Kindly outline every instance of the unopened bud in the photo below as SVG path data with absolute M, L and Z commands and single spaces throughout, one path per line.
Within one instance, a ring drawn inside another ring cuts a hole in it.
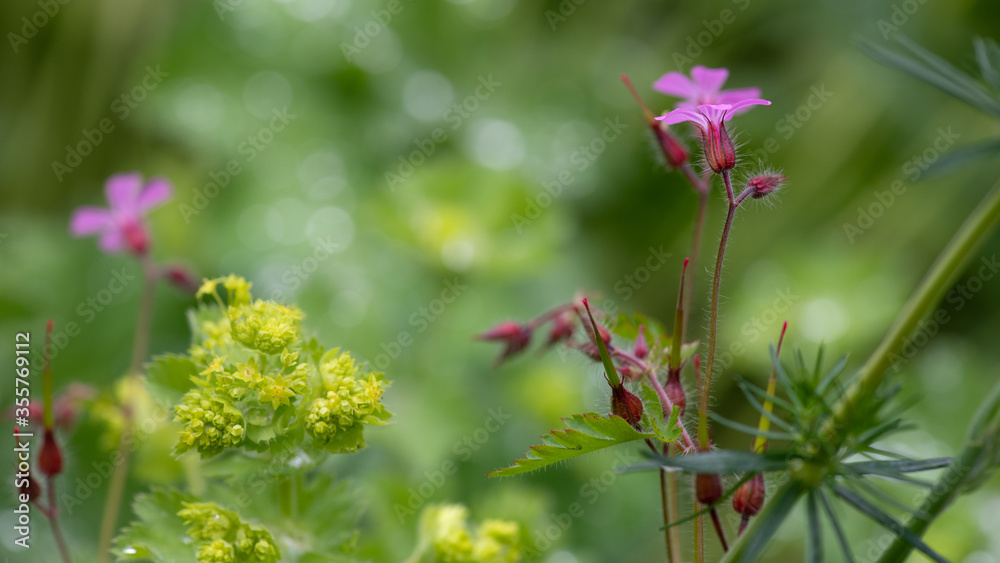
M 50 477 L 55 476 L 61 473 L 63 462 L 61 452 L 51 429 L 47 428 L 44 433 L 43 444 L 39 455 L 38 464 L 39 468 L 43 475 Z
M 671 369 L 667 381 L 665 388 L 665 392 L 671 401 L 679 410 L 679 416 L 684 416 L 686 408 L 686 394 L 683 385 L 680 380 L 680 370 L 675 370 Z
M 688 153 L 682 144 L 658 121 L 653 120 L 650 124 L 664 155 L 666 162 L 670 168 L 677 168 L 684 164 L 688 159 Z
M 747 183 L 747 188 L 752 190 L 751 197 L 758 199 L 764 197 L 771 193 L 776 191 L 782 187 L 787 180 L 785 176 L 778 174 L 763 174 L 751 178 Z
M 490 330 L 475 337 L 479 340 L 503 342 L 505 346 L 496 362 L 498 365 L 508 358 L 524 350 L 530 342 L 532 334 L 532 330 L 529 326 L 509 321 L 499 324 Z
M 556 316 L 553 320 L 546 344 L 550 347 L 558 343 L 568 339 L 573 336 L 574 330 L 573 318 L 569 313 L 564 313 Z
M 642 359 L 647 358 L 649 350 L 644 333 L 645 329 L 645 325 L 639 325 L 638 330 L 638 335 L 635 341 L 633 349 L 633 353 L 637 358 Z
M 763 475 L 758 473 L 739 487 L 734 494 L 732 501 L 733 508 L 738 513 L 748 517 L 756 515 L 762 507 L 764 502 L 766 493 Z
M 176 264 L 170 264 L 163 269 L 163 277 L 170 283 L 182 291 L 193 295 L 197 292 L 201 284 L 188 268 L 182 265 Z
M 635 395 L 626 389 L 623 384 L 616 386 L 612 386 L 611 409 L 613 414 L 625 419 L 634 428 L 639 429 L 643 411 L 643 406 L 641 400 Z
M 716 474 L 696 474 L 696 497 L 699 502 L 706 505 L 712 504 L 719 500 L 723 494 L 720 477 Z

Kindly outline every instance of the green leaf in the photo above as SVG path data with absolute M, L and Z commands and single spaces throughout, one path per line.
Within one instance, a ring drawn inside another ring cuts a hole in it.
M 750 563 L 762 560 L 760 557 L 770 540 L 776 533 L 784 521 L 788 518 L 799 499 L 807 491 L 800 482 L 792 480 L 778 490 L 771 501 L 767 503 L 762 511 L 721 561 L 725 563 L 737 562 L 742 563 Z
M 1000 138 L 987 139 L 987 140 L 957 148 L 943 155 L 926 170 L 925 177 L 931 177 L 960 167 L 977 159 L 991 156 L 995 156 L 1000 153 Z
M 819 513 L 816 501 L 816 493 L 812 491 L 806 496 L 806 509 L 808 520 L 808 528 L 807 553 L 806 560 L 810 563 L 821 563 L 823 550 L 822 547 L 822 532 L 820 524 Z
M 609 354 L 604 340 L 601 336 L 596 322 L 588 306 L 587 309 L 588 316 L 591 322 L 593 338 L 598 348 L 606 373 L 609 383 L 613 386 L 617 386 L 621 384 L 620 378 L 616 368 Z M 588 302 L 584 300 L 585 306 Z
M 681 439 L 681 431 L 678 426 L 679 408 L 675 405 L 668 420 L 664 421 L 661 401 L 655 391 L 647 385 L 643 384 L 642 393 L 645 405 L 643 419 L 645 427 L 652 428 L 657 438 L 666 443 L 671 443 Z
M 938 563 L 949 563 L 947 559 L 938 554 L 932 549 L 918 536 L 906 528 L 898 521 L 853 492 L 840 485 L 834 484 L 832 488 L 839 497 L 862 513 L 878 523 L 886 529 L 904 540 L 914 548 L 920 551 L 930 558 Z
M 147 386 L 152 396 L 158 399 L 174 404 L 180 402 L 182 396 L 194 386 L 191 378 L 198 376 L 198 368 L 190 357 L 171 354 L 164 354 L 156 357 L 146 365 L 146 376 Z
M 763 454 L 756 454 L 744 451 L 723 450 L 691 454 L 680 456 L 665 456 L 644 451 L 644 454 L 653 458 L 654 463 L 638 465 L 632 469 L 657 469 L 662 466 L 678 468 L 693 473 L 706 473 L 713 474 L 755 472 L 782 470 L 787 468 L 790 457 L 787 452 L 778 452 Z
M 762 431 L 758 428 L 729 420 L 714 412 L 710 412 L 709 416 L 712 420 L 739 432 L 753 436 L 758 436 L 769 439 L 777 440 L 792 441 L 797 439 L 797 436 L 788 433 L 767 431 Z
M 822 489 L 817 489 L 814 493 L 818 495 L 823 508 L 833 528 L 843 555 L 847 563 L 854 563 L 853 555 L 846 535 L 830 503 Z
M 933 470 L 947 467 L 951 462 L 952 458 L 930 458 L 932 459 L 918 460 L 905 459 L 899 460 L 881 460 L 862 462 L 857 462 L 844 464 L 845 468 L 858 475 L 873 474 L 890 477 L 905 473 Z
M 532 446 L 524 459 L 516 460 L 512 466 L 490 473 L 486 476 L 495 477 L 510 476 L 537 470 L 559 462 L 613 446 L 645 439 L 656 437 L 655 433 L 639 432 L 622 418 L 616 415 L 604 416 L 594 413 L 584 413 L 562 419 L 568 427 L 564 430 L 555 430 L 544 436 L 542 445 Z
M 991 39 L 985 40 L 982 38 L 977 37 L 974 41 L 977 62 L 980 68 L 981 73 L 984 79 L 996 89 L 1000 90 L 1000 48 L 995 41 Z
M 194 502 L 193 498 L 174 491 L 154 491 L 138 495 L 133 505 L 133 509 L 138 519 L 128 526 L 115 538 L 112 550 L 118 561 L 154 560 L 159 563 L 188 563 L 196 559 L 194 545 L 188 538 L 185 525 L 177 514 L 183 507 L 183 502 Z

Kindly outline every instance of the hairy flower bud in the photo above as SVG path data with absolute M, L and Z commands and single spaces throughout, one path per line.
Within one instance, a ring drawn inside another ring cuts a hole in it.
M 638 335 L 635 340 L 633 348 L 633 353 L 637 358 L 642 359 L 647 358 L 649 351 L 645 336 L 645 325 L 639 325 L 638 330 Z
M 735 147 L 727 131 L 724 123 L 713 123 L 703 131 L 704 151 L 706 160 L 709 166 L 714 172 L 719 173 L 734 168 L 736 163 Z
M 550 347 L 558 343 L 568 339 L 574 334 L 574 328 L 573 317 L 568 313 L 563 313 L 556 316 L 552 322 L 546 345 Z
M 688 159 L 688 153 L 682 144 L 664 127 L 660 125 L 660 122 L 654 120 L 650 125 L 654 133 L 661 148 L 667 163 L 670 168 L 677 168 L 684 164 Z
M 745 516 L 754 516 L 759 512 L 763 505 L 766 493 L 763 475 L 758 473 L 741 485 L 734 494 L 732 501 L 733 508 L 738 513 Z
M 762 198 L 773 192 L 781 188 L 787 180 L 785 176 L 778 174 L 762 174 L 751 178 L 747 183 L 747 188 L 752 189 L 751 196 L 756 199 Z
M 51 428 L 46 428 L 44 433 L 42 449 L 39 454 L 38 465 L 42 474 L 48 477 L 52 477 L 61 473 L 63 463 L 61 451 L 55 439 Z
M 696 497 L 699 502 L 706 505 L 713 504 L 721 498 L 723 493 L 720 477 L 716 474 L 697 474 L 696 479 Z
M 665 391 L 668 397 L 671 401 L 679 410 L 679 415 L 682 416 L 685 414 L 686 406 L 686 394 L 683 385 L 680 380 L 680 369 L 676 370 L 670 370 L 666 384 Z
M 611 409 L 613 414 L 625 419 L 628 423 L 637 429 L 639 429 L 643 411 L 643 406 L 641 400 L 635 395 L 627 390 L 623 383 L 616 386 L 612 386 Z

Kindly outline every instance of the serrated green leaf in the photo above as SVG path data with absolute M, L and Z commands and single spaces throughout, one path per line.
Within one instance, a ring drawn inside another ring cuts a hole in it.
M 489 473 L 488 476 L 495 477 L 509 476 L 534 471 L 559 462 L 613 446 L 656 437 L 655 433 L 638 431 L 622 418 L 616 415 L 604 416 L 594 413 L 585 413 L 571 416 L 563 419 L 567 426 L 566 430 L 554 430 L 548 435 L 543 437 L 543 444 L 531 447 L 525 458 L 516 460 L 512 466 Z
M 671 443 L 681 439 L 681 431 L 678 426 L 679 408 L 674 405 L 669 420 L 665 421 L 660 400 L 655 391 L 645 383 L 642 388 L 643 401 L 645 405 L 643 417 L 644 426 L 652 429 L 658 439 L 665 443 Z
M 183 502 L 193 502 L 194 498 L 172 491 L 155 491 L 138 495 L 133 505 L 133 509 L 138 519 L 128 526 L 115 538 L 112 550 L 118 561 L 128 561 L 151 560 L 161 563 L 188 563 L 195 560 L 194 544 L 189 541 L 184 523 L 176 514 L 183 508 Z

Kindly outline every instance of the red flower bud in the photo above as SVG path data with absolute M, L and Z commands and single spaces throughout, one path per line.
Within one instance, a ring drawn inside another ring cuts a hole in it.
M 684 164 L 688 159 L 688 153 L 684 147 L 665 127 L 661 126 L 659 121 L 654 120 L 650 124 L 656 136 L 667 163 L 670 168 L 677 168 Z
M 752 189 L 751 197 L 758 199 L 761 198 L 781 188 L 787 180 L 785 176 L 778 174 L 763 174 L 751 178 L 747 183 L 747 188 Z
M 196 293 L 200 286 L 199 281 L 194 277 L 189 269 L 182 265 L 178 264 L 170 264 L 163 269 L 162 275 L 167 281 L 182 291 L 192 294 Z
M 139 221 L 130 221 L 121 227 L 125 241 L 125 247 L 133 254 L 137 256 L 144 255 L 148 249 L 149 243 L 149 236 L 144 226 Z
M 573 317 L 567 313 L 557 315 L 553 320 L 546 345 L 550 347 L 562 341 L 569 339 L 573 335 L 574 331 Z
M 649 350 L 644 333 L 645 325 L 639 325 L 638 330 L 638 334 L 633 347 L 633 353 L 637 358 L 642 359 L 646 358 L 648 356 Z
M 51 429 L 45 429 L 42 448 L 39 454 L 38 463 L 39 468 L 43 475 L 50 477 L 56 476 L 61 473 L 63 462 L 60 449 L 55 439 Z
M 748 517 L 756 515 L 762 507 L 764 502 L 766 493 L 763 475 L 758 473 L 741 485 L 734 494 L 732 501 L 733 508 L 738 513 Z
M 696 474 L 696 497 L 699 502 L 707 505 L 712 504 L 719 500 L 723 494 L 721 480 L 717 474 Z
M 684 416 L 686 408 L 686 394 L 683 385 L 680 380 L 680 369 L 676 370 L 670 370 L 665 388 L 665 391 L 668 397 L 675 406 L 678 407 L 680 416 Z
M 18 495 L 28 495 L 28 502 L 32 502 L 41 496 L 42 492 L 39 484 L 32 476 L 29 471 L 24 480 L 17 480 L 18 485 Z M 18 447 L 22 446 L 20 439 L 18 427 L 14 426 L 14 430 L 15 442 Z M 22 474 L 19 470 L 17 473 Z
M 524 350 L 530 342 L 532 331 L 530 327 L 513 322 L 507 321 L 499 324 L 491 330 L 476 336 L 478 340 L 503 342 L 505 346 L 495 363 L 499 365 L 508 358 Z
M 643 412 L 643 406 L 641 400 L 635 395 L 627 390 L 623 384 L 616 386 L 612 386 L 611 407 L 612 413 L 624 419 L 632 426 L 638 430 L 640 428 L 640 424 Z

